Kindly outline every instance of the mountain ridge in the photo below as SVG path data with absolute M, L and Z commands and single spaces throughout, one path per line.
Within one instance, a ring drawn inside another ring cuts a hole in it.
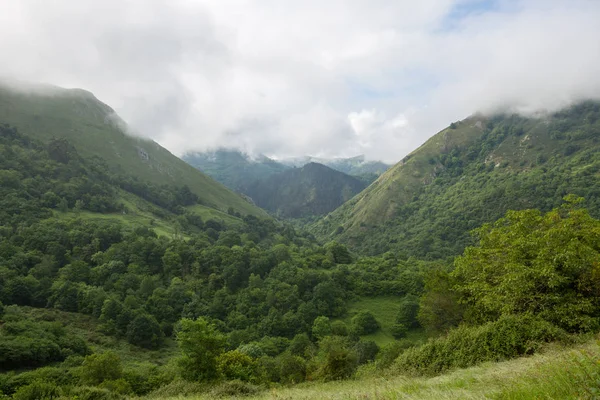
M 312 226 L 310 230 L 322 240 L 338 240 L 361 252 L 376 254 L 391 250 L 407 255 L 436 258 L 458 254 L 470 241 L 468 232 L 481 224 L 498 218 L 509 209 L 539 208 L 544 211 L 558 205 L 565 194 L 572 193 L 586 197 L 592 212 L 600 210 L 597 198 L 598 169 L 600 165 L 599 149 L 600 129 L 600 102 L 587 101 L 538 119 L 509 115 L 487 117 L 478 114 L 451 125 L 432 137 L 383 174 L 365 190 Z
M 265 213 L 225 187 L 195 169 L 152 140 L 132 136 L 127 133 L 125 124 L 111 107 L 97 99 L 92 93 L 82 89 L 64 89 L 50 85 L 36 85 L 8 84 L 0 81 L 0 122 L 16 127 L 22 133 L 47 143 L 54 138 L 66 138 L 83 157 L 100 157 L 113 169 L 133 175 L 143 180 L 158 184 L 168 184 L 187 185 L 199 198 L 200 203 L 206 207 L 224 211 L 232 208 L 240 213 L 264 216 Z

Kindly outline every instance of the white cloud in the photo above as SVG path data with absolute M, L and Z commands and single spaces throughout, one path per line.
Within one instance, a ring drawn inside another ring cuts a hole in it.
M 553 109 L 584 97 L 600 97 L 600 2 L 592 0 L 495 0 L 424 0 L 416 2 L 381 0 L 284 1 L 280 0 L 175 0 L 81 1 L 0 0 L 0 75 L 87 89 L 112 106 L 139 133 L 152 137 L 176 153 L 220 145 L 238 146 L 248 151 L 282 155 L 365 155 L 395 162 L 447 124 L 480 110 L 487 111 L 508 107 L 525 112 L 542 108 Z

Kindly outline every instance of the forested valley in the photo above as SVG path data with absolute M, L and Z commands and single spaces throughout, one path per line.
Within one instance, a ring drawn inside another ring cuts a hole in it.
M 356 246 L 356 237 L 345 236 L 341 214 L 349 214 L 347 205 L 316 228 L 305 229 L 271 217 L 228 207 L 227 212 L 194 212 L 203 202 L 187 185 L 153 183 L 108 165 L 101 158 L 84 156 L 67 138 L 52 137 L 44 141 L 22 134 L 19 128 L 5 123 L 0 128 L 0 399 L 84 399 L 165 398 L 180 396 L 220 397 L 254 395 L 307 382 L 328 382 L 380 375 L 430 377 L 477 365 L 531 355 L 552 345 L 568 346 L 589 341 L 600 329 L 600 225 L 597 206 L 598 161 L 591 147 L 597 142 L 597 104 L 589 104 L 568 114 L 585 122 L 563 126 L 554 140 L 572 141 L 572 146 L 522 165 L 524 175 L 510 174 L 511 195 L 489 193 L 491 185 L 501 188 L 511 161 L 497 167 L 489 155 L 493 145 L 512 135 L 521 141 L 525 122 L 517 118 L 512 132 L 506 119 L 495 119 L 481 140 L 425 159 L 437 172 L 407 204 L 395 210 L 394 221 L 405 218 L 407 225 L 384 225 L 377 234 L 389 241 L 382 244 L 370 238 Z M 479 196 L 485 198 L 490 211 L 453 222 L 454 208 L 443 209 L 441 200 L 473 202 Z M 581 360 L 583 372 L 573 372 L 576 389 L 589 393 L 598 390 L 598 368 L 593 357 Z M 423 209 L 409 209 L 422 203 L 446 225 L 431 225 Z M 509 201 L 521 193 L 528 199 L 515 207 Z M 482 182 L 468 193 L 462 182 Z M 513 186 L 515 176 L 523 176 L 522 186 Z M 396 233 L 407 239 L 405 249 L 402 240 L 391 237 Z M 545 195 L 536 203 L 533 192 Z M 330 225 L 342 227 L 327 234 Z M 393 169 L 378 179 L 384 182 Z M 559 182 L 569 175 L 568 185 Z

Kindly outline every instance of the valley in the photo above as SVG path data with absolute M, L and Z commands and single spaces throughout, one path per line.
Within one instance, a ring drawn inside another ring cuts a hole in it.
M 29 90 L 0 86 L 0 399 L 38 399 L 217 398 L 243 396 L 250 398 L 581 398 L 597 392 L 600 319 L 600 192 L 600 102 L 586 101 L 535 118 L 516 115 L 475 115 L 450 125 L 391 167 L 362 158 L 275 160 L 263 156 L 252 158 L 236 150 L 187 154 L 184 162 L 153 141 L 134 137 L 113 110 L 87 91 L 44 86 Z

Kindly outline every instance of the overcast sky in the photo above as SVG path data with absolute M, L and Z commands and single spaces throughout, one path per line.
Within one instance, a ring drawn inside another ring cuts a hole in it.
M 87 89 L 116 110 L 138 134 L 153 138 L 176 154 L 220 145 L 278 156 L 351 156 L 365 153 L 369 158 L 395 162 L 444 127 L 475 112 L 507 107 L 524 112 L 560 107 L 582 98 L 600 98 L 600 0 L 237 0 L 0 0 L 0 76 Z

